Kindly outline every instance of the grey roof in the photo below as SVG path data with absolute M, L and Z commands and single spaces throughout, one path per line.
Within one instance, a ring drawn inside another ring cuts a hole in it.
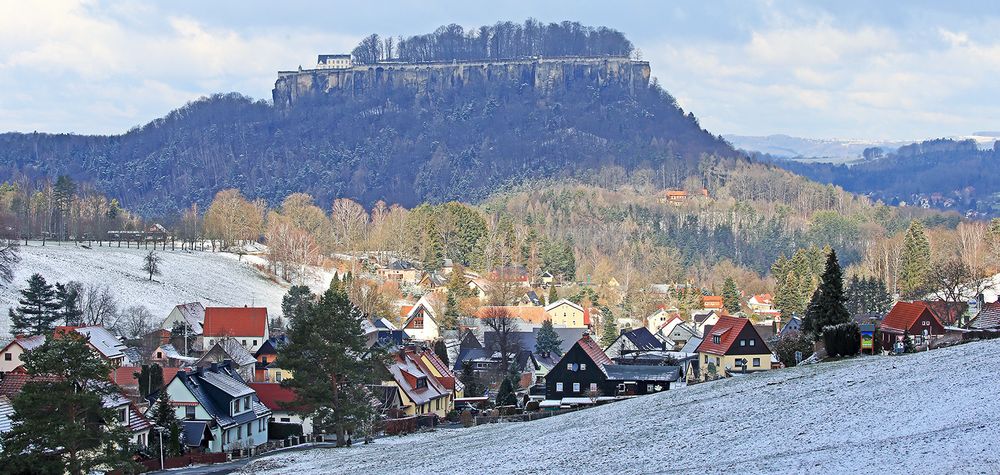
M 11 419 L 14 413 L 13 407 L 9 399 L 5 396 L 0 396 L 0 434 L 8 432 L 12 429 L 12 421 Z
M 247 423 L 270 414 L 270 410 L 262 404 L 256 394 L 228 364 L 222 364 L 207 368 L 200 368 L 196 371 L 179 371 L 176 376 L 204 409 L 218 424 L 224 428 Z M 243 412 L 234 416 L 230 415 L 230 404 L 237 397 L 243 397 L 248 395 L 252 397 L 252 410 Z
M 183 440 L 186 446 L 197 447 L 201 445 L 207 433 L 210 438 L 212 434 L 207 430 L 209 422 L 208 421 L 187 420 L 182 421 L 183 429 Z
M 237 381 L 230 377 L 216 372 L 206 371 L 201 379 L 231 396 L 236 397 L 244 396 L 250 394 L 254 394 L 255 391 L 241 381 Z
M 194 332 L 198 334 L 202 334 L 202 328 L 205 318 L 205 307 L 199 302 L 193 302 L 189 303 L 181 304 L 175 307 Z
M 130 362 L 129 366 L 138 366 L 143 363 L 143 358 L 139 349 L 134 347 L 128 347 L 123 350 L 127 360 Z
M 402 260 L 397 260 L 389 265 L 387 268 L 391 270 L 404 270 L 415 269 L 414 265 L 408 261 Z
M 89 343 L 101 353 L 105 358 L 110 359 L 120 358 L 125 356 L 124 351 L 127 347 L 120 341 L 108 330 L 102 326 L 90 326 L 75 329 L 77 332 L 88 337 Z
M 561 353 L 564 354 L 570 350 L 575 342 L 580 339 L 583 334 L 584 329 L 578 328 L 562 328 L 556 327 L 552 328 L 561 340 Z M 509 335 L 514 339 L 520 349 L 528 350 L 534 352 L 537 338 L 537 334 L 540 328 L 533 328 L 532 331 L 523 331 L 513 332 Z M 489 331 L 483 332 L 483 347 L 494 349 L 496 337 L 495 332 Z
M 637 350 L 659 350 L 663 349 L 663 343 L 658 339 L 645 327 L 639 327 L 639 328 L 626 332 L 620 336 L 628 339 L 633 344 Z
M 11 341 L 16 343 L 20 346 L 26 351 L 30 351 L 42 345 L 46 340 L 45 335 L 30 335 L 32 336 L 17 337 Z
M 969 323 L 969 328 L 975 330 L 995 330 L 1000 329 L 1000 301 L 993 303 L 987 303 L 982 306 L 982 309 L 976 317 Z
M 680 376 L 680 368 L 677 366 L 659 366 L 637 365 L 628 365 L 616 364 L 614 365 L 605 365 L 605 369 L 609 380 L 652 381 L 672 382 L 678 380 Z
M 234 362 L 241 367 L 256 363 L 256 358 L 245 348 L 238 342 L 234 339 L 230 338 L 225 338 L 220 340 L 199 360 L 198 364 L 210 362 L 210 360 L 206 360 L 217 347 L 228 356 Z
M 683 353 L 696 353 L 698 346 L 702 343 L 703 339 L 695 336 L 688 340 L 685 344 L 679 351 Z

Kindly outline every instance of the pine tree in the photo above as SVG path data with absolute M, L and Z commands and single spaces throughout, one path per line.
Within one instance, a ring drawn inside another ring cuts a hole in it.
M 724 308 L 732 314 L 735 314 L 741 311 L 741 300 L 739 291 L 733 278 L 728 276 L 725 280 L 723 287 L 723 298 Z
M 281 308 L 284 317 L 288 320 L 292 320 L 298 316 L 305 314 L 311 305 L 314 303 L 315 297 L 308 286 L 304 285 L 292 285 L 282 298 Z M 338 281 L 335 275 L 332 281 Z
M 163 452 L 165 456 L 177 456 L 182 454 L 181 437 L 181 425 L 176 416 L 175 409 L 171 404 L 168 392 L 165 390 L 160 391 L 155 404 L 152 409 L 151 420 L 155 426 L 164 429 L 163 438 Z M 158 454 L 161 437 L 157 434 L 151 432 L 150 439 L 150 449 L 153 454 Z
M 296 378 L 281 382 L 296 392 L 296 404 L 311 408 L 305 416 L 313 417 L 315 428 L 336 433 L 338 446 L 346 445 L 348 431 L 355 421 L 369 419 L 372 410 L 365 384 L 375 379 L 374 368 L 376 364 L 368 350 L 362 326 L 363 314 L 350 300 L 341 283 L 334 281 L 329 289 L 308 310 L 290 321 L 288 335 L 290 342 L 282 351 L 282 367 L 294 373 Z
M 472 365 L 471 361 L 463 361 L 462 368 L 459 378 L 465 388 L 464 394 L 468 397 L 479 397 L 485 392 L 482 384 Z
M 161 388 L 164 385 L 162 368 L 156 364 L 142 365 L 139 373 L 135 373 L 139 386 L 140 395 L 144 398 Z
M 443 339 L 439 339 L 434 342 L 433 350 L 435 354 L 447 367 L 451 367 L 449 360 L 447 348 Z
M 25 368 L 30 376 L 45 375 L 53 379 L 28 382 L 11 402 L 14 409 L 13 429 L 3 435 L 0 465 L 5 473 L 60 473 L 81 474 L 90 473 L 99 468 L 119 469 L 129 473 L 135 468 L 130 459 L 134 449 L 129 442 L 130 433 L 127 426 L 118 423 L 118 416 L 114 410 L 105 407 L 103 398 L 121 398 L 120 390 L 106 379 L 112 369 L 89 345 L 85 337 L 73 331 L 61 338 L 50 338 L 41 346 L 22 356 Z
M 546 319 L 542 324 L 537 334 L 535 351 L 542 355 L 546 355 L 550 354 L 557 355 L 561 355 L 561 350 L 562 342 L 558 335 L 554 330 L 551 319 Z
M 853 275 L 846 291 L 847 297 L 846 307 L 852 316 L 857 316 L 866 313 L 867 285 L 867 279 L 863 280 L 859 279 L 857 275 Z
M 464 268 L 460 265 L 456 264 L 451 273 L 446 284 L 447 289 L 447 293 L 458 301 L 471 295 L 471 289 L 468 288 L 465 276 Z
M 873 313 L 883 316 L 890 311 L 892 304 L 892 299 L 883 280 L 872 277 L 870 282 L 872 293 L 872 298 L 870 310 Z
M 446 296 L 446 308 L 442 319 L 441 320 L 440 324 L 443 329 L 449 330 L 457 328 L 459 319 L 461 317 L 458 302 L 455 296 L 449 291 Z
M 28 280 L 28 287 L 20 291 L 21 295 L 17 309 L 10 310 L 10 314 L 12 331 L 16 334 L 47 334 L 52 332 L 59 317 L 58 311 L 59 305 L 56 299 L 55 291 L 40 274 L 33 274 Z
M 831 250 L 828 256 L 825 270 L 821 278 L 821 283 L 814 293 L 802 323 L 802 330 L 817 339 L 820 337 L 825 326 L 835 325 L 852 321 L 845 305 L 846 297 L 844 293 L 842 272 L 835 251 Z
M 550 285 L 548 293 L 548 298 L 547 305 L 555 302 L 558 301 L 558 293 L 557 289 L 555 285 Z
M 81 284 L 72 281 L 65 284 L 55 283 L 55 296 L 59 306 L 58 317 L 68 326 L 73 326 L 81 324 L 83 315 L 83 311 L 81 307 Z
M 509 377 L 505 377 L 502 381 L 497 392 L 495 403 L 498 406 L 513 406 L 517 405 L 517 400 L 511 380 Z
M 440 237 L 433 219 L 426 224 L 422 243 L 423 249 L 423 261 L 424 269 L 428 271 L 435 271 L 441 268 L 443 263 L 444 253 L 443 247 L 440 241 Z
M 619 333 L 615 317 L 610 310 L 604 311 L 602 310 L 603 317 L 601 338 L 600 339 L 600 343 L 603 348 L 610 347 L 619 336 Z
M 923 292 L 930 267 L 930 245 L 922 224 L 914 219 L 910 225 L 904 237 L 899 274 L 899 291 L 906 298 L 917 298 Z

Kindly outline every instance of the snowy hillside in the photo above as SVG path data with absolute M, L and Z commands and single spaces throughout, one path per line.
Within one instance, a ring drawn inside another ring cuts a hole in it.
M 901 357 L 870 357 L 782 370 L 685 388 L 528 423 L 499 424 L 378 440 L 377 444 L 346 449 L 323 449 L 265 457 L 248 465 L 245 473 L 307 474 L 312 473 L 804 473 L 1000 473 L 1000 455 L 995 446 L 1000 437 L 1000 415 L 995 395 L 1000 394 L 1000 380 L 991 369 L 1000 356 L 1000 341 L 988 341 Z
M 241 263 L 235 255 L 226 253 L 171 251 L 157 251 L 162 259 L 162 274 L 150 282 L 142 270 L 142 258 L 149 251 L 135 248 L 99 247 L 87 249 L 68 243 L 48 243 L 43 248 L 40 243 L 33 242 L 21 247 L 22 262 L 17 269 L 13 283 L 0 289 L 0 335 L 7 334 L 8 324 L 7 309 L 17 303 L 19 288 L 24 287 L 27 279 L 32 273 L 39 273 L 50 283 L 74 280 L 85 284 L 107 285 L 116 298 L 121 308 L 133 305 L 144 305 L 159 318 L 165 317 L 174 306 L 180 303 L 199 301 L 206 306 L 233 306 L 252 305 L 268 307 L 270 314 L 280 314 L 280 302 L 288 287 L 270 280 L 249 263 L 261 260 L 247 255 Z M 316 290 L 324 290 L 328 285 L 331 276 L 317 271 L 317 277 L 309 284 Z

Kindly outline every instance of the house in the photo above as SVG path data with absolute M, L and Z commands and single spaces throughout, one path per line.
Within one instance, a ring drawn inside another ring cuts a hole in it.
M 968 329 L 974 331 L 994 334 L 1000 332 L 1000 300 L 992 303 L 982 303 L 980 312 L 968 323 Z
M 35 349 L 43 344 L 47 338 L 43 335 L 34 335 L 30 336 L 17 336 L 0 351 L 0 377 L 4 374 L 9 373 L 22 365 L 22 355 Z
M 177 367 L 194 364 L 198 361 L 198 358 L 181 355 L 173 345 L 169 344 L 163 344 L 156 348 L 149 356 L 149 361 L 160 365 L 164 367 Z
M 760 312 L 768 313 L 774 310 L 773 301 L 771 294 L 764 293 L 766 294 L 760 294 L 754 295 L 748 300 L 747 305 L 750 310 L 755 313 Z
M 306 408 L 292 405 L 296 399 L 295 393 L 291 388 L 282 387 L 280 383 L 274 382 L 255 382 L 248 385 L 254 390 L 260 400 L 271 412 L 270 423 L 291 424 L 301 427 L 302 435 L 311 435 L 313 431 L 312 418 L 302 416 Z
M 416 341 L 430 342 L 436 340 L 440 337 L 440 329 L 437 321 L 437 317 L 426 295 L 425 295 L 412 307 L 406 316 L 402 328 L 408 337 Z
M 462 396 L 464 388 L 454 375 L 438 357 L 430 349 L 416 346 L 409 346 L 400 349 L 392 355 L 392 359 L 386 366 L 388 380 L 382 381 L 382 385 L 396 385 L 400 390 L 401 400 L 401 411 L 407 416 L 431 414 L 443 417 L 454 408 L 454 398 Z
M 142 370 L 142 366 L 121 366 L 113 369 L 108 376 L 111 382 L 121 388 L 127 396 L 140 403 L 144 403 L 140 398 L 138 377 Z M 169 382 L 180 369 L 175 367 L 162 367 L 162 379 L 164 383 Z M 152 388 L 153 392 L 160 388 Z
M 527 305 L 536 306 L 543 306 L 543 302 L 535 291 L 536 290 L 529 290 L 519 299 L 518 303 L 523 306 Z
M 233 363 L 232 369 L 237 372 L 244 381 L 253 381 L 255 365 L 257 361 L 250 352 L 233 338 L 224 338 L 219 340 L 197 361 L 196 366 L 201 367 L 206 367 L 229 361 Z
M 146 447 L 149 443 L 149 436 L 152 429 L 153 425 L 138 409 L 136 405 L 129 399 L 123 395 L 117 394 L 103 397 L 103 403 L 105 408 L 113 410 L 117 415 L 118 424 L 128 428 L 130 442 L 140 447 Z
M 646 317 L 646 322 L 645 327 L 654 333 L 660 333 L 658 332 L 669 333 L 673 326 L 682 322 L 677 309 L 671 308 L 672 309 L 660 308 L 650 315 Z M 668 323 L 671 325 L 667 328 Z
M 164 320 L 161 329 L 168 331 L 172 331 L 176 324 L 182 322 L 187 324 L 196 335 L 202 334 L 206 311 L 205 307 L 199 302 L 192 302 L 175 306 Z
M 210 307 L 205 309 L 205 317 L 201 339 L 202 343 L 201 348 L 210 348 L 222 339 L 230 338 L 235 340 L 251 353 L 255 352 L 269 337 L 267 309 L 262 307 Z
M 665 350 L 665 343 L 657 338 L 645 327 L 641 327 L 630 331 L 621 331 L 617 339 L 610 345 L 604 349 L 604 353 L 619 363 L 618 359 L 634 359 L 639 357 L 646 353 L 653 352 L 660 352 Z
M 559 401 L 548 405 L 588 404 L 603 399 L 640 395 L 669 390 L 670 384 L 679 380 L 680 370 L 677 366 L 618 365 L 602 351 L 599 345 L 588 334 L 584 334 L 548 373 L 545 379 L 546 401 Z
M 65 326 L 60 326 L 55 329 L 53 333 L 53 338 L 60 338 L 67 333 L 71 332 L 75 332 L 86 337 L 88 341 L 88 345 L 105 360 L 114 367 L 125 365 L 133 365 L 141 363 L 131 361 L 127 358 L 126 353 L 127 348 L 118 338 L 103 326 L 87 326 L 83 327 Z
M 417 285 L 422 276 L 422 272 L 414 266 L 411 262 L 404 260 L 397 260 L 385 267 L 377 269 L 376 274 L 384 280 L 397 282 L 401 285 Z
M 882 348 L 887 351 L 894 348 L 896 343 L 903 341 L 904 337 L 908 336 L 914 345 L 922 345 L 945 333 L 944 325 L 925 302 L 901 302 L 896 303 L 882 321 L 880 327 Z
M 701 379 L 705 380 L 740 373 L 758 372 L 771 369 L 771 352 L 764 340 L 752 324 L 749 319 L 730 316 L 721 316 L 715 324 L 706 327 L 703 340 L 696 350 L 701 368 Z
M 555 278 L 553 274 L 547 271 L 543 271 L 540 277 L 542 284 L 546 286 L 553 284 L 555 282 Z
M 529 271 L 523 266 L 504 266 L 495 269 L 489 273 L 488 280 L 495 282 L 503 282 L 512 283 L 521 287 L 531 287 Z
M 656 335 L 667 343 L 668 349 L 678 350 L 694 339 L 700 337 L 701 333 L 696 328 L 693 324 L 681 321 L 673 325 L 669 333 L 662 331 Z M 671 325 L 666 325 L 664 329 L 671 327 Z
M 782 326 L 777 335 L 778 338 L 784 338 L 784 337 L 800 333 L 801 331 L 802 322 L 801 318 L 797 316 L 794 316 L 790 319 Z
M 719 320 L 720 316 L 720 312 L 713 310 L 708 311 L 698 312 L 692 313 L 692 322 L 699 336 L 704 335 L 704 331 L 706 327 L 716 324 Z
M 489 282 L 483 279 L 477 278 L 470 278 L 467 283 L 467 287 L 471 290 L 472 294 L 481 300 L 485 300 L 489 294 Z
M 446 288 L 447 280 L 444 276 L 436 272 L 425 272 L 418 283 L 419 286 L 430 291 L 434 291 L 438 289 Z
M 566 299 L 561 299 L 544 307 L 545 311 L 551 319 L 554 325 L 569 328 L 588 328 L 583 307 Z
M 258 382 L 270 382 L 275 381 L 279 382 L 284 379 L 291 379 L 291 371 L 284 370 L 275 364 L 278 356 L 279 349 L 288 344 L 287 336 L 282 335 L 277 337 L 270 337 L 257 351 L 253 356 L 256 360 L 253 381 Z
M 969 307 L 968 303 L 964 302 L 949 302 L 941 300 L 923 302 L 939 320 L 945 326 L 958 326 L 964 323 L 962 320 L 967 314 Z
M 722 296 L 708 295 L 702 296 L 702 308 L 706 310 L 716 310 L 721 311 L 724 306 L 724 300 Z
M 550 319 L 549 315 L 543 307 L 533 306 L 483 306 L 476 310 L 475 316 L 480 319 L 487 318 L 491 313 L 502 310 L 517 318 L 516 328 L 525 330 L 536 327 L 540 327 L 544 321 Z
M 319 54 L 317 62 L 316 69 L 349 69 L 353 66 L 352 62 L 352 58 L 350 54 Z
M 658 195 L 658 200 L 660 203 L 667 204 L 679 205 L 686 201 L 688 194 L 685 190 L 671 190 L 669 189 L 661 191 Z
M 401 346 L 410 339 L 404 330 L 397 329 L 393 324 L 384 318 L 380 318 L 373 321 L 363 321 L 362 324 L 367 340 L 366 347 L 371 348 L 377 345 L 390 348 Z M 408 307 L 407 314 L 412 307 Z
M 175 408 L 178 419 L 185 421 L 185 433 L 188 429 L 188 421 L 201 421 L 207 423 L 211 438 L 203 446 L 206 452 L 224 452 L 256 448 L 266 443 L 268 438 L 268 421 L 272 413 L 259 399 L 255 391 L 245 383 L 229 362 L 177 373 L 166 387 L 171 404 Z

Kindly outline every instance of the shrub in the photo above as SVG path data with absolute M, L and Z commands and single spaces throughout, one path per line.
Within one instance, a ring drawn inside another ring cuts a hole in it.
M 772 345 L 773 350 L 780 361 L 787 367 L 793 367 L 797 364 L 795 360 L 795 352 L 801 352 L 804 358 L 808 358 L 813 352 L 813 344 L 812 339 L 802 333 L 785 334 Z
M 860 330 L 858 324 L 854 322 L 850 322 L 829 326 L 823 327 L 823 337 L 828 356 L 853 356 L 858 354 L 860 350 Z

